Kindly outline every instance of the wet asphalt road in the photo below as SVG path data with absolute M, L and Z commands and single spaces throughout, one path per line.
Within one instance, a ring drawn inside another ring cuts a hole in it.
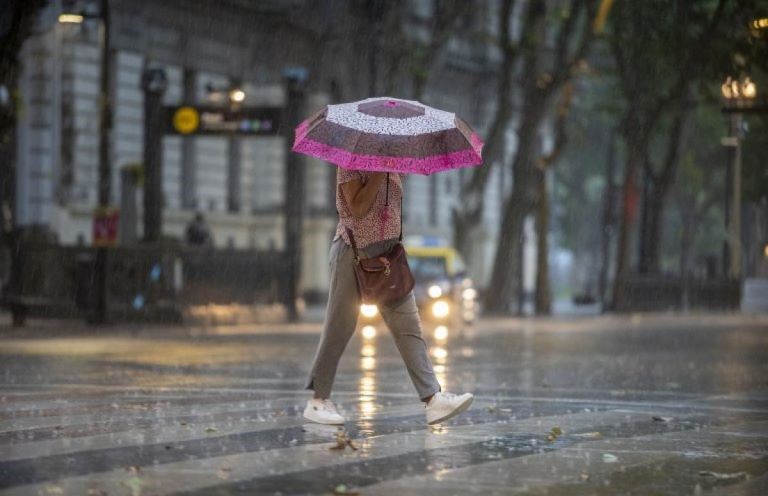
M 0 494 L 150 495 L 171 494 L 327 494 L 344 490 L 368 494 L 732 494 L 768 494 L 768 319 L 742 316 L 665 316 L 534 321 L 483 321 L 473 329 L 442 329 L 426 328 L 430 352 L 444 390 L 477 394 L 472 411 L 441 426 L 427 428 L 421 407 L 386 328 L 377 324 L 375 337 L 363 338 L 361 331 L 350 344 L 339 369 L 334 396 L 348 416 L 345 434 L 353 444 L 336 450 L 336 431 L 303 423 L 301 412 L 307 393 L 301 390 L 318 338 L 315 325 L 206 329 L 143 328 L 67 329 L 66 325 L 19 332 L 0 327 Z

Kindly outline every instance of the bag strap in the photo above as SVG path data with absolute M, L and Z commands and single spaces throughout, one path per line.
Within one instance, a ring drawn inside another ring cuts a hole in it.
M 356 244 L 354 237 L 353 232 L 350 228 L 345 226 L 345 229 L 350 240 L 351 245 L 353 249 L 354 254 L 356 263 L 359 263 L 359 259 L 360 260 Z M 399 236 L 398 241 L 402 243 L 403 235 L 403 211 L 402 207 L 403 203 L 403 196 L 401 193 L 400 212 L 400 221 L 401 227 Z M 389 206 L 388 200 L 389 188 L 389 173 L 387 173 L 386 180 L 385 207 Z
M 357 264 L 359 264 L 360 259 L 357 248 L 356 244 L 352 230 L 348 227 L 345 226 L 345 228 L 353 250 L 355 262 Z

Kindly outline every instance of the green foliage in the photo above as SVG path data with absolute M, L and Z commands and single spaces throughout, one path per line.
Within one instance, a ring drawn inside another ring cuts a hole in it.
M 605 169 L 610 138 L 616 118 L 614 113 L 599 110 L 606 95 L 599 81 L 590 81 L 576 93 L 567 124 L 568 143 L 564 151 L 560 164 L 554 168 L 554 182 L 552 190 L 553 202 L 552 212 L 555 243 L 574 252 L 577 256 L 587 253 L 596 253 L 599 248 L 603 201 L 606 183 Z

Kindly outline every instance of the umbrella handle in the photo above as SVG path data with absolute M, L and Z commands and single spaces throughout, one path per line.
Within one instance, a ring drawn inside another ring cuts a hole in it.
M 388 201 L 389 183 L 389 173 L 387 173 L 386 180 L 386 187 L 385 206 L 388 207 L 389 205 Z

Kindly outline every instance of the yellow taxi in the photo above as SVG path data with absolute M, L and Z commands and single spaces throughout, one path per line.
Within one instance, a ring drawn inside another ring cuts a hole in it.
M 453 324 L 462 322 L 468 324 L 473 322 L 477 315 L 477 292 L 471 279 L 467 276 L 466 267 L 459 253 L 453 248 L 438 238 L 424 237 L 409 237 L 406 241 L 405 246 L 408 257 L 408 262 L 415 279 L 414 294 L 422 319 L 438 323 Z M 360 314 L 363 320 L 373 320 L 379 318 L 379 311 L 376 305 L 361 305 Z

